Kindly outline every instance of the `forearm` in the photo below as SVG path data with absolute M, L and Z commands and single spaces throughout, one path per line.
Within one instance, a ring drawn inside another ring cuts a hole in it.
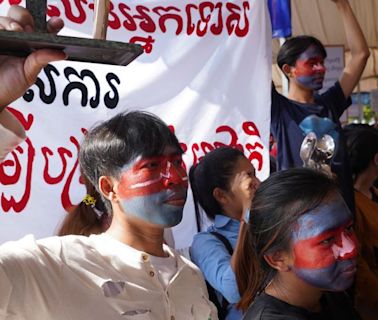
M 21 139 L 25 139 L 26 137 L 25 129 L 15 116 L 5 109 L 5 107 L 3 108 L 0 107 L 0 125 L 1 125 L 5 128 L 10 131 L 14 134 Z
M 356 18 L 350 5 L 348 0 L 340 0 L 335 3 L 342 17 L 343 22 L 346 33 L 346 37 L 348 46 L 350 50 L 352 57 L 357 56 L 361 56 L 362 59 L 367 59 L 369 55 L 369 49 L 361 28 Z

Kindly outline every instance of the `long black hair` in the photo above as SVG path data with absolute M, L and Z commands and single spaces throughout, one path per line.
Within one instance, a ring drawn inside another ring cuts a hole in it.
M 230 183 L 234 173 L 234 169 L 238 159 L 244 156 L 243 152 L 238 149 L 230 147 L 220 147 L 208 153 L 201 159 L 197 165 L 191 167 L 189 173 L 189 178 L 194 200 L 197 222 L 198 232 L 201 228 L 201 216 L 200 205 L 210 220 L 214 220 L 215 216 L 221 213 L 222 209 L 220 205 L 213 195 L 214 188 L 219 188 L 228 191 L 230 188 Z
M 255 194 L 250 213 L 248 227 L 242 230 L 241 239 L 238 244 L 235 268 L 236 277 L 241 299 L 238 305 L 242 310 L 246 310 L 259 292 L 274 278 L 276 271 L 264 260 L 264 255 L 273 253 L 280 250 L 289 251 L 293 227 L 299 217 L 307 212 L 316 208 L 328 198 L 340 194 L 335 182 L 322 173 L 311 169 L 303 168 L 295 168 L 274 173 L 267 179 L 261 183 Z

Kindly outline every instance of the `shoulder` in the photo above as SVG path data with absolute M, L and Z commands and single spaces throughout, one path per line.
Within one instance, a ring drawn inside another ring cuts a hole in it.
M 2 265 L 16 263 L 23 263 L 44 264 L 47 260 L 50 264 L 54 262 L 59 263 L 63 259 L 65 254 L 77 254 L 77 249 L 82 246 L 81 242 L 85 241 L 86 237 L 76 236 L 59 237 L 57 236 L 36 240 L 33 235 L 28 235 L 17 241 L 12 241 L 4 243 L 0 248 L 0 261 Z
M 215 246 L 221 245 L 223 248 L 224 246 L 223 244 L 215 235 L 208 231 L 204 231 L 199 233 L 194 236 L 193 241 L 191 247 L 191 253 L 202 253 L 208 255 L 209 252 L 206 252 L 207 249 L 211 247 L 212 248 L 217 247 Z
M 243 319 L 246 320 L 274 320 L 278 319 L 283 320 L 304 320 L 308 318 L 303 314 L 297 310 L 298 309 L 286 303 L 268 295 L 263 293 L 255 299 L 247 311 Z

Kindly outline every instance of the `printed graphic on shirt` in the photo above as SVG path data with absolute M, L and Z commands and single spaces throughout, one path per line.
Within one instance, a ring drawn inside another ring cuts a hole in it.
M 303 120 L 299 125 L 305 137 L 301 145 L 300 156 L 304 163 L 304 167 L 320 168 L 323 166 L 329 166 L 333 156 L 337 151 L 337 146 L 339 139 L 339 135 L 336 124 L 332 122 L 329 118 L 321 118 L 315 115 L 310 115 Z

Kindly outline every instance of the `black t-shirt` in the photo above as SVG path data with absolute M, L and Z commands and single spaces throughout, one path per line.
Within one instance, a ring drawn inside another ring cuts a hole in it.
M 341 293 L 324 293 L 321 299 L 322 311 L 318 313 L 311 312 L 303 308 L 297 307 L 289 304 L 265 293 L 263 293 L 256 297 L 254 301 L 247 311 L 242 320 L 322 320 L 359 320 L 361 319 L 353 307 L 348 296 L 343 292 Z
M 277 143 L 277 157 L 276 162 L 278 171 L 294 167 L 303 167 L 303 162 L 300 157 L 300 148 L 305 137 L 308 131 L 314 131 L 319 139 L 325 134 L 332 136 L 336 145 L 336 152 L 331 163 L 332 172 L 337 175 L 339 184 L 345 200 L 353 212 L 354 210 L 354 197 L 352 175 L 350 170 L 345 141 L 339 119 L 343 112 L 351 103 L 351 99 L 345 97 L 339 82 L 336 82 L 335 85 L 322 94 L 315 96 L 315 103 L 311 104 L 300 103 L 289 99 L 278 93 L 272 83 L 271 104 L 271 132 Z

